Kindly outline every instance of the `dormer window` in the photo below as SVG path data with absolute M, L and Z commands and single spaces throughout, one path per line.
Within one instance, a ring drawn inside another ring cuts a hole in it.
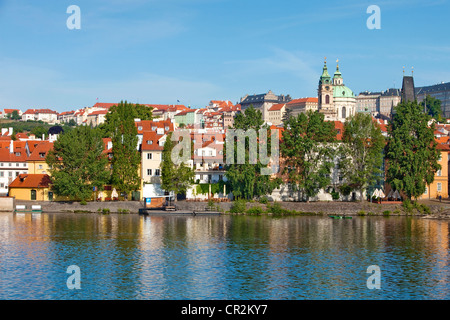
M 153 143 L 153 141 L 151 140 L 147 140 L 147 144 L 152 145 Z
M 21 152 L 16 152 L 16 154 L 15 152 L 16 156 L 21 156 Z
M 39 152 L 39 157 L 41 158 L 45 158 L 45 153 L 41 152 L 40 154 Z

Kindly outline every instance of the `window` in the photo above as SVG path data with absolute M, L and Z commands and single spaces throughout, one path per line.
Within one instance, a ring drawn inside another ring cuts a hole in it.
M 14 153 L 17 155 L 15 156 L 21 156 L 21 153 L 19 152 Z
M 428 187 L 425 187 L 425 191 L 424 194 L 428 194 Z
M 11 177 L 12 177 L 12 172 L 10 172 L 12 171 L 8 172 L 8 176 Z
M 41 169 L 43 169 L 43 165 L 39 165 L 39 167 L 38 165 L 39 169 L 43 170 Z
M 329 104 L 330 103 L 330 99 L 329 95 L 326 95 L 325 98 L 325 104 Z
M 19 176 L 19 172 L 15 172 L 15 177 L 18 177 Z
M 152 169 L 147 169 L 147 176 L 151 176 L 152 174 Z
M 16 163 L 16 167 L 19 167 L 20 164 L 18 163 Z
M 160 169 L 155 169 L 155 176 L 160 176 Z
M 442 174 L 442 172 L 440 168 L 437 172 L 437 176 L 439 176 L 439 178 Z
M 41 152 L 42 153 L 39 153 L 40 158 L 45 158 L 45 153 Z
M 0 171 L 0 177 L 4 177 L 4 172 L 2 171 Z
M 0 183 L 0 187 L 3 188 L 5 187 L 4 183 Z
M 153 140 L 147 140 L 147 144 L 152 145 L 153 144 Z
M 138 126 L 138 131 L 142 131 L 143 129 L 143 127 L 142 126 Z
M 437 183 L 437 191 L 442 191 L 442 183 Z
M 26 167 L 26 163 L 23 163 L 23 167 Z
M 147 153 L 147 159 L 150 160 L 152 159 L 152 153 Z

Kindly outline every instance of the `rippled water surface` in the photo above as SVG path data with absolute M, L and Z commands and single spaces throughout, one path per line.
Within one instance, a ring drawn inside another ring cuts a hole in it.
M 325 217 L 288 217 L 284 218 L 229 216 L 161 216 L 70 214 L 22 214 L 0 213 L 0 299 L 286 299 L 450 299 L 449 236 L 449 221 L 396 217 L 355 217 L 350 220 L 336 220 Z M 381 273 L 381 289 L 367 289 L 367 268 L 372 265 L 380 266 Z M 81 272 L 81 289 L 69 290 L 66 283 L 71 274 L 65 273 L 70 265 L 77 265 Z

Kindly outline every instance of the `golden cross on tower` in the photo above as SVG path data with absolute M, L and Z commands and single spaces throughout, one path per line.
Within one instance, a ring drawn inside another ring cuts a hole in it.
M 337 59 L 336 62 L 337 64 L 339 61 L 339 59 Z

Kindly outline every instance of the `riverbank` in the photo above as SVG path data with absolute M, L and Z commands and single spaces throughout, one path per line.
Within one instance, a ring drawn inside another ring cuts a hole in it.
M 354 216 L 394 216 L 413 215 L 425 218 L 450 219 L 450 200 L 444 200 L 440 201 L 436 200 L 420 200 L 417 207 L 406 210 L 401 203 L 384 202 L 381 204 L 365 202 L 277 202 L 278 211 L 273 213 L 273 203 L 262 204 L 256 201 L 246 203 L 246 211 L 239 214 L 272 214 L 285 215 L 289 214 L 304 215 L 334 215 L 336 214 Z M 138 213 L 140 208 L 144 207 L 144 201 L 119 201 L 97 202 L 88 202 L 84 205 L 78 202 L 57 202 L 16 200 L 14 205 L 26 205 L 28 209 L 33 205 L 41 205 L 43 212 L 48 213 L 66 212 L 81 213 Z M 205 212 L 208 207 L 208 202 L 178 201 L 176 213 L 180 213 Z M 230 212 L 234 202 L 214 202 L 212 210 L 226 214 L 232 214 Z M 164 211 L 157 212 L 153 213 L 168 214 Z

